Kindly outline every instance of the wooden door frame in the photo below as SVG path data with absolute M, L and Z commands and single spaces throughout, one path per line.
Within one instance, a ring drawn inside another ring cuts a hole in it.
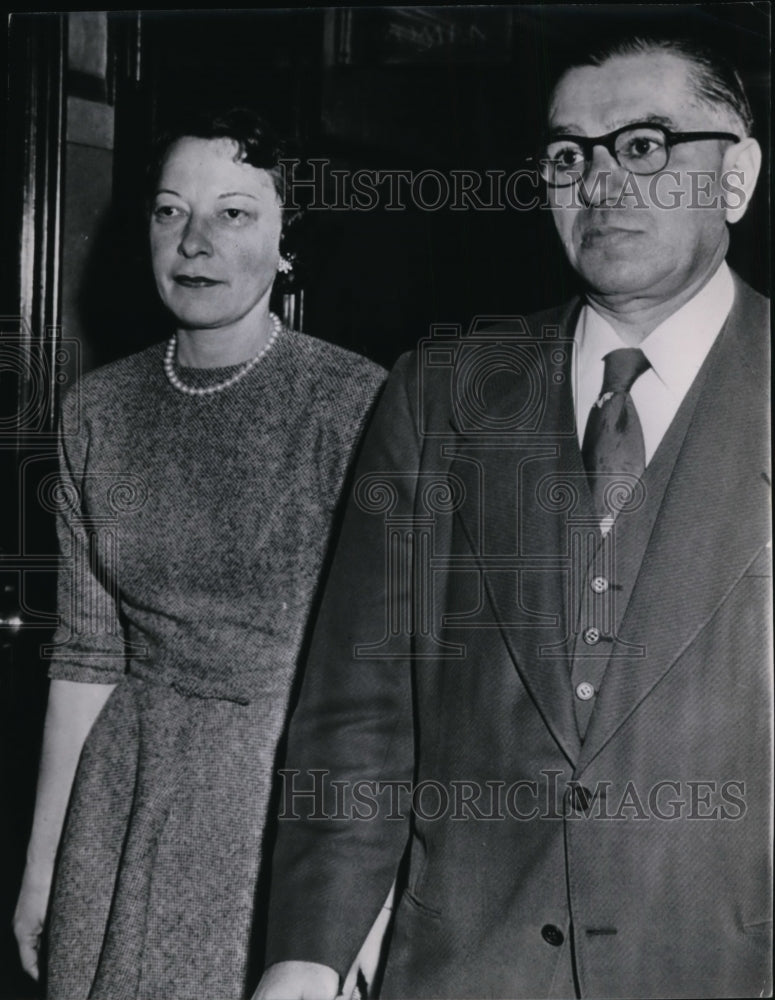
M 11 919 L 20 882 L 32 812 L 46 690 L 45 665 L 38 660 L 39 629 L 25 630 L 21 622 L 26 568 L 34 570 L 41 560 L 27 556 L 22 536 L 43 523 L 42 511 L 22 509 L 22 465 L 27 456 L 45 456 L 53 462 L 55 410 L 59 362 L 65 105 L 66 16 L 14 14 L 3 25 L 9 69 L 3 83 L 0 130 L 5 152 L 1 172 L 5 251 L 0 257 L 0 354 L 2 358 L 3 398 L 0 404 L 0 458 L 5 506 L 0 545 L 2 580 L 0 679 L 2 686 L 0 797 L 6 820 L 1 837 L 3 866 L 0 882 L 0 994 L 30 997 L 33 985 L 20 969 L 11 927 Z M 51 536 L 50 514 L 46 518 L 44 546 Z M 53 600 L 53 574 L 47 589 Z M 53 573 L 54 555 L 48 560 Z
M 52 432 L 54 424 L 57 361 L 56 352 L 60 336 L 63 185 L 65 133 L 65 74 L 67 35 L 66 14 L 31 15 L 14 14 L 8 25 L 9 74 L 5 118 L 7 159 L 4 200 L 7 218 L 18 236 L 19 260 L 6 259 L 2 279 L 3 335 L 16 335 L 25 359 L 42 367 L 18 380 L 17 412 L 26 414 L 30 405 L 30 393 L 40 389 L 39 376 L 46 378 L 45 397 L 35 402 L 46 408 L 42 418 L 36 421 L 36 427 Z M 20 423 L 18 445 L 23 446 L 27 428 Z

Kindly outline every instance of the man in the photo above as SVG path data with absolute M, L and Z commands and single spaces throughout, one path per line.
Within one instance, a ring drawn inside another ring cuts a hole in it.
M 274 865 L 268 968 L 258 998 L 332 997 L 398 871 L 398 890 L 381 995 L 391 997 L 706 997 L 767 995 L 770 988 L 770 789 L 772 781 L 767 302 L 730 272 L 725 262 L 729 229 L 744 213 L 761 165 L 746 99 L 736 75 L 694 44 L 651 39 L 621 43 L 567 68 L 552 93 L 547 138 L 538 159 L 564 252 L 587 288 L 584 301 L 528 319 L 475 328 L 468 337 L 432 337 L 419 355 L 398 362 L 369 433 L 315 633 L 308 669 L 291 729 L 280 832 Z

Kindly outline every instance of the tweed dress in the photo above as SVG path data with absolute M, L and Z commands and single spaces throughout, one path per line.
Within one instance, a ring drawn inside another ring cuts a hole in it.
M 254 369 L 227 390 L 204 397 L 187 396 L 167 384 L 161 344 L 87 375 L 64 400 L 61 473 L 44 486 L 43 499 L 58 512 L 62 560 L 59 589 L 60 624 L 53 639 L 51 678 L 117 684 L 86 740 L 77 772 L 58 858 L 49 921 L 47 988 L 50 1000 L 237 1000 L 255 985 L 256 899 L 262 841 L 278 747 L 300 649 L 330 535 L 331 521 L 356 439 L 385 373 L 366 359 L 304 335 L 286 331 Z M 235 370 L 182 370 L 189 384 L 212 385 Z

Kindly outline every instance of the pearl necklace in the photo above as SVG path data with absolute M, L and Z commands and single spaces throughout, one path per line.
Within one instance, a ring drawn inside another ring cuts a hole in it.
M 274 344 L 283 328 L 278 315 L 271 313 L 272 331 L 268 340 L 258 353 L 244 364 L 236 373 L 224 381 L 213 385 L 202 387 L 191 386 L 184 383 L 175 372 L 174 363 L 177 344 L 177 335 L 173 334 L 168 342 L 163 365 L 165 374 L 168 381 L 175 389 L 187 395 L 194 396 L 206 396 L 223 391 L 242 379 L 266 354 Z

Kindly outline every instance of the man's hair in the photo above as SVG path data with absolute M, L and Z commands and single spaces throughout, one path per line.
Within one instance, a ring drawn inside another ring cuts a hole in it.
M 172 145 L 180 139 L 188 137 L 203 139 L 230 139 L 237 145 L 235 161 L 266 170 L 271 178 L 279 198 L 284 201 L 284 174 L 280 162 L 285 152 L 284 145 L 261 116 L 250 108 L 234 107 L 235 108 L 199 110 L 182 114 L 174 123 L 163 131 L 154 145 L 147 176 L 147 195 L 149 199 L 153 197 L 166 157 Z
M 588 66 L 599 67 L 613 57 L 650 54 L 661 52 L 672 54 L 686 61 L 691 66 L 691 80 L 696 99 L 706 105 L 716 108 L 721 107 L 732 114 L 741 123 L 743 135 L 750 135 L 753 124 L 752 111 L 739 74 L 727 59 L 712 47 L 698 40 L 683 36 L 665 36 L 638 34 L 611 39 L 589 48 L 580 57 L 574 57 L 563 67 L 561 75 L 573 67 Z

